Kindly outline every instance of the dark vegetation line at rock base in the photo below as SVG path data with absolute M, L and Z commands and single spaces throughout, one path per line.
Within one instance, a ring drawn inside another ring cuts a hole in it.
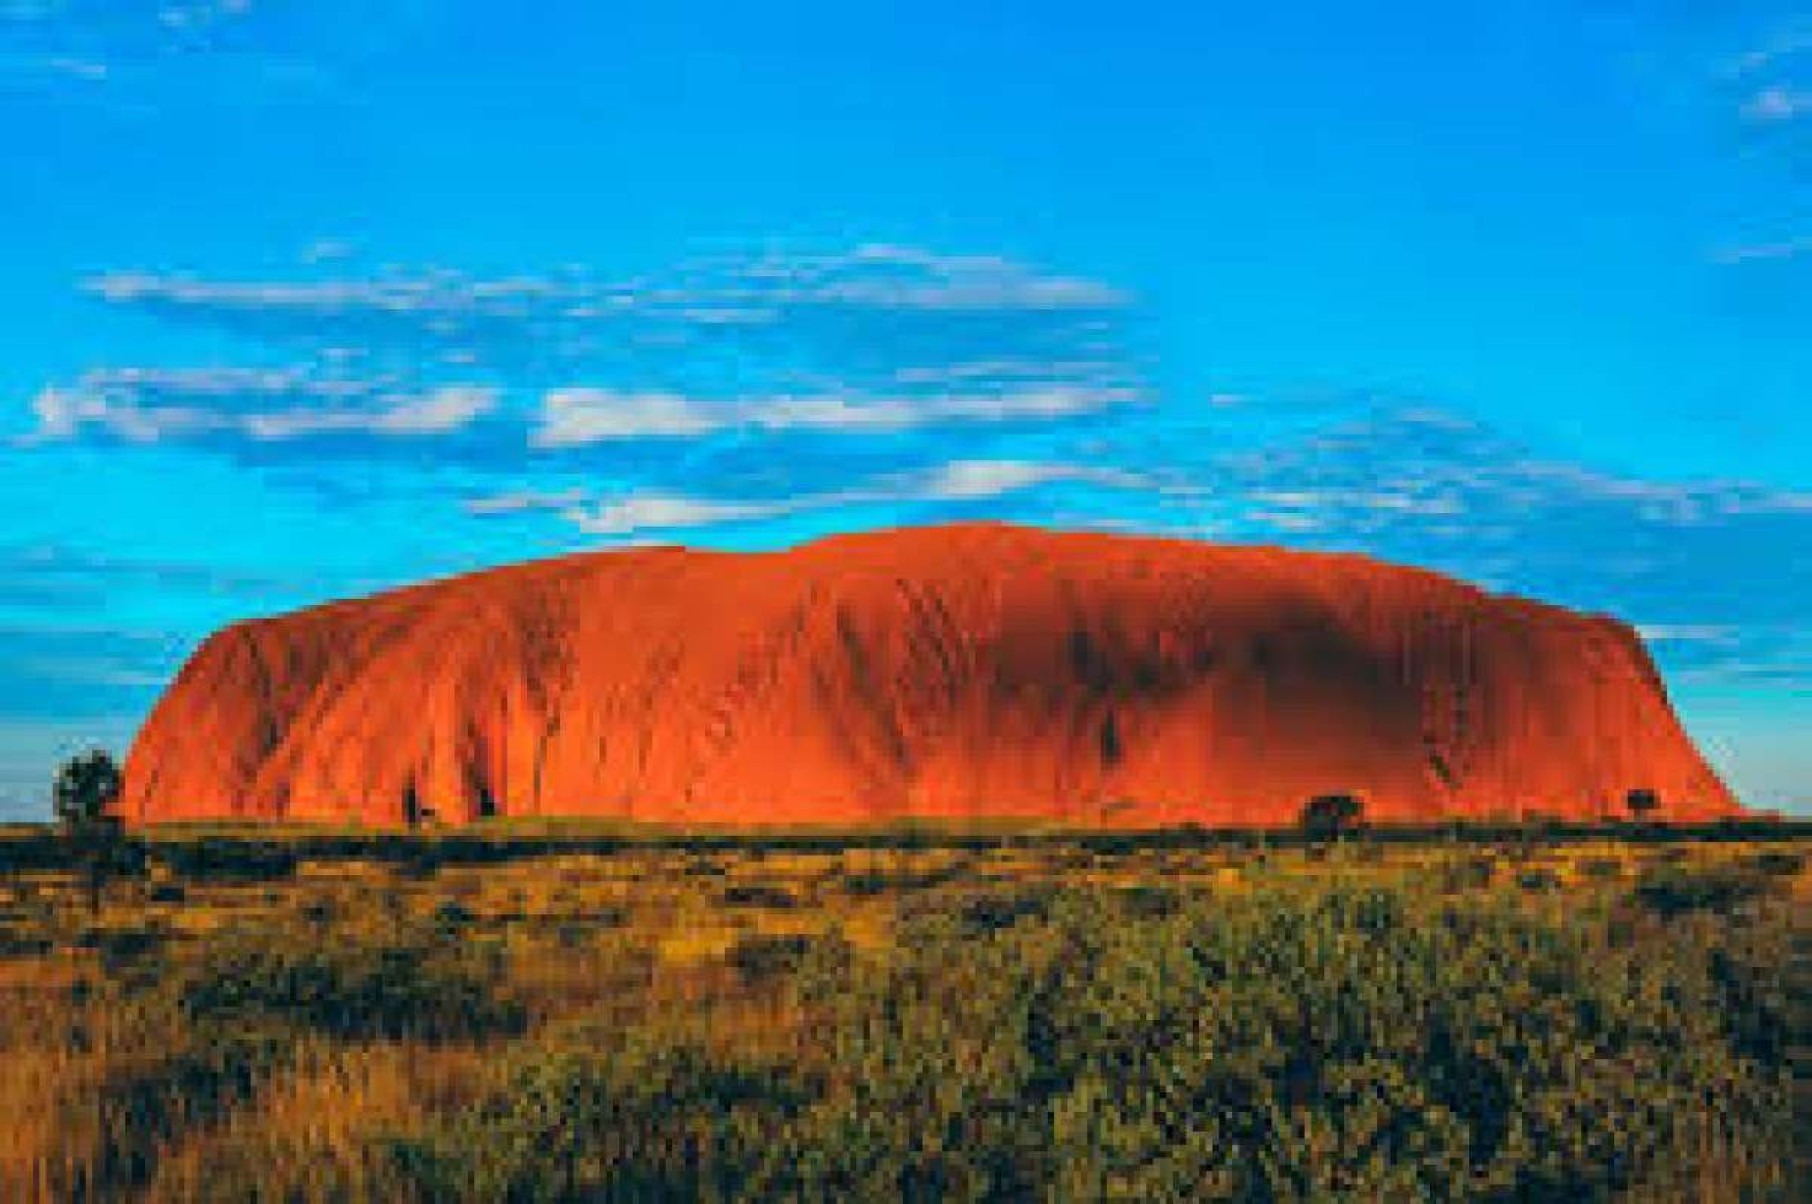
M 130 831 L 118 838 L 126 846 L 187 872 L 230 871 L 235 864 L 253 873 L 306 860 L 358 859 L 388 862 L 472 865 L 563 855 L 605 855 L 640 850 L 715 852 L 816 852 L 850 850 L 970 850 L 1072 846 L 1092 851 L 1119 852 L 1171 849 L 1259 849 L 1312 847 L 1329 841 L 1386 846 L 1473 845 L 1561 846 L 1605 842 L 1631 845 L 1709 843 L 1793 843 L 1812 839 L 1812 819 L 1735 818 L 1702 824 L 1454 823 L 1354 827 L 1332 838 L 1295 827 L 1278 829 L 1181 827 L 1138 829 L 1045 829 L 951 825 L 878 826 L 872 828 L 767 830 L 760 828 L 683 831 L 663 826 L 612 825 L 608 832 L 586 832 L 586 821 L 517 826 L 509 820 L 460 828 L 403 830 L 326 828 L 300 824 L 244 823 L 166 824 Z M 0 872 L 67 868 L 73 854 L 70 842 L 48 824 L 0 825 Z

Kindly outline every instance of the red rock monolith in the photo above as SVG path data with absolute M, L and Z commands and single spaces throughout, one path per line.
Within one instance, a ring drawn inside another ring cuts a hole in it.
M 1447 577 L 1359 557 L 981 524 L 845 535 L 763 555 L 656 549 L 597 552 L 503 568 L 227 627 L 204 642 L 157 705 L 130 753 L 120 811 L 133 821 L 258 818 L 393 824 L 486 816 L 594 816 L 688 824 L 859 824 L 915 817 L 1012 817 L 1107 826 L 1292 824 L 1314 794 L 1357 794 L 1370 822 L 1548 816 L 1590 820 L 1621 813 L 1629 790 L 1657 791 L 1660 819 L 1699 820 L 1736 813 L 1736 802 L 1685 736 L 1639 638 L 1621 621 L 1485 592 Z

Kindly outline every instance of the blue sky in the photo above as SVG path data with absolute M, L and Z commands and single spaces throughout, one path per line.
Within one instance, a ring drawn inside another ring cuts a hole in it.
M 487 564 L 642 540 L 767 548 L 837 529 L 976 517 L 1367 551 L 1632 620 L 1647 634 L 1689 728 L 1751 802 L 1812 811 L 1812 219 L 1812 10 L 1790 3 L 1606 0 L 1490 6 L 1428 4 L 543 4 L 528 10 L 473 0 L 0 0 L 0 508 L 0 815 L 37 816 L 56 758 L 95 740 L 122 750 L 158 690 L 200 638 L 223 622 Z

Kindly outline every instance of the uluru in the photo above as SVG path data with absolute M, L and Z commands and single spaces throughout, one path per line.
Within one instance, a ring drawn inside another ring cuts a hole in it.
M 846 534 L 771 553 L 723 553 L 668 547 L 600 551 L 505 567 L 230 626 L 207 638 L 157 704 L 129 753 L 119 811 L 132 822 L 205 819 L 461 823 L 488 816 L 583 816 L 696 825 L 861 824 L 916 818 L 1012 818 L 1099 826 L 1287 826 L 1316 794 L 1353 794 L 1377 823 L 1548 816 L 1590 820 L 1621 813 L 1631 791 L 1653 791 L 1661 818 L 1699 821 L 1738 812 L 1736 801 L 1685 735 L 1639 637 L 1622 621 L 1494 593 L 1437 574 L 1357 556 L 979 524 Z

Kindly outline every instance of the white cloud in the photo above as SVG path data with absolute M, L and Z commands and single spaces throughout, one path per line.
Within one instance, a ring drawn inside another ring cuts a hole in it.
M 31 26 L 30 37 L 46 51 L 38 56 L 0 59 L 0 71 L 21 70 L 28 76 L 37 72 L 92 83 L 110 79 L 118 67 L 121 78 L 143 77 L 146 67 L 159 62 L 158 50 L 179 49 L 190 51 L 216 46 L 220 30 L 250 12 L 251 0 L 168 0 L 160 4 L 135 0 L 98 3 L 75 0 L 0 0 L 0 25 Z
M 555 510 L 588 535 L 631 536 L 650 531 L 689 529 L 759 521 L 848 506 L 889 503 L 947 503 L 985 501 L 1059 482 L 1074 482 L 1116 489 L 1153 489 L 1154 483 L 1140 474 L 1083 465 L 1016 460 L 969 459 L 951 461 L 917 473 L 899 475 L 837 490 L 754 499 L 715 498 L 658 490 L 638 490 L 594 501 L 575 489 L 553 493 L 513 492 L 467 501 L 467 512 L 479 515 L 511 514 L 534 510 Z
M 38 424 L 27 443 L 66 442 L 90 428 L 131 443 L 156 443 L 175 438 L 232 434 L 258 441 L 281 441 L 328 433 L 357 433 L 397 437 L 432 436 L 460 431 L 496 407 L 497 392 L 481 386 L 447 385 L 412 394 L 380 390 L 367 383 L 335 381 L 310 382 L 289 374 L 227 370 L 180 372 L 129 369 L 87 374 L 75 388 L 47 387 L 31 402 Z
M 486 312 L 552 294 L 558 286 L 543 280 L 467 281 L 440 273 L 391 279 L 287 282 L 271 281 L 223 282 L 137 272 L 111 272 L 84 281 L 81 287 L 111 303 L 150 303 L 233 312 L 284 311 L 317 314 L 365 310 L 380 313 Z
M 165 3 L 157 12 L 158 21 L 167 28 L 175 30 L 189 29 L 215 22 L 243 16 L 251 10 L 250 0 L 194 0 L 186 3 Z
M 57 55 L 44 60 L 44 65 L 49 69 L 59 74 L 77 79 L 98 83 L 108 78 L 111 70 L 106 63 L 90 59 L 65 55 Z
M 163 407 L 153 410 L 142 409 L 135 404 L 110 401 L 106 396 L 80 389 L 49 387 L 40 391 L 31 404 L 39 425 L 28 439 L 32 442 L 59 441 L 74 438 L 84 426 L 100 427 L 117 437 L 131 442 L 150 443 L 179 430 L 194 430 L 204 427 L 205 415 L 200 411 L 185 407 Z
M 913 311 L 1112 311 L 1128 305 L 1126 295 L 1100 282 L 1077 277 L 1045 274 L 994 256 L 947 256 L 904 248 L 868 247 L 830 256 L 775 255 L 754 259 L 727 258 L 681 264 L 669 278 L 610 283 L 574 273 L 484 279 L 445 269 L 399 272 L 381 277 L 309 281 L 218 281 L 142 272 L 110 272 L 83 281 L 85 288 L 111 302 L 164 304 L 236 311 L 256 309 L 299 312 L 348 311 L 462 313 L 585 321 L 618 319 L 633 312 L 657 312 L 694 322 L 766 322 L 791 309 L 841 307 Z
M 440 387 L 421 395 L 403 398 L 373 416 L 371 429 L 376 433 L 398 435 L 428 435 L 446 433 L 462 429 L 496 408 L 497 390 L 485 387 L 451 385 Z
M 1147 479 L 1139 475 L 1118 470 L 1010 459 L 986 460 L 977 459 L 952 461 L 933 470 L 904 495 L 910 500 L 958 501 L 988 499 L 1058 481 L 1073 481 L 1120 488 L 1139 488 L 1148 484 Z
M 1342 510 L 1425 517 L 1454 517 L 1464 512 L 1460 500 L 1448 494 L 1419 488 L 1412 482 L 1394 489 L 1298 488 L 1259 488 L 1248 491 L 1245 496 L 1260 505 L 1293 515 L 1289 522 L 1272 524 L 1307 530 L 1305 512 Z
M 759 294 L 789 302 L 905 309 L 961 310 L 970 309 L 1119 309 L 1129 302 L 1124 293 L 1100 282 L 1078 277 L 1043 275 L 1004 257 L 992 255 L 949 255 L 897 244 L 864 244 L 848 251 L 821 255 L 775 254 L 753 260 L 729 262 L 731 278 L 757 284 Z
M 346 240 L 331 238 L 322 238 L 316 240 L 303 249 L 300 258 L 304 264 L 313 265 L 342 260 L 352 257 L 355 253 L 355 246 Z
M 445 386 L 422 395 L 397 398 L 374 410 L 297 409 L 250 414 L 229 425 L 225 429 L 239 429 L 254 439 L 276 441 L 329 433 L 358 433 L 402 437 L 446 434 L 461 430 L 496 407 L 496 391 L 486 388 L 466 386 Z
M 1115 374 L 1121 367 L 1113 361 L 1098 359 L 999 359 L 961 360 L 933 366 L 919 365 L 903 366 L 895 371 L 894 380 L 903 385 L 951 386 L 954 382 L 1031 380 L 1044 381 L 1056 379 L 1094 379 Z
M 1774 66 L 1782 60 L 1800 55 L 1812 50 L 1812 27 L 1801 22 L 1780 30 L 1757 48 L 1741 55 L 1728 65 L 1725 73 L 1734 76 L 1742 76 Z
M 1812 113 L 1812 91 L 1797 90 L 1783 85 L 1772 85 L 1756 91 L 1743 106 L 1741 112 L 1745 120 L 1757 123 L 1776 123 L 1789 122 Z
M 697 528 L 780 517 L 802 510 L 836 504 L 841 499 L 836 495 L 798 497 L 765 502 L 716 500 L 672 494 L 638 492 L 590 508 L 572 507 L 564 513 L 579 529 L 587 534 L 617 536 L 647 531 Z
M 785 399 L 750 409 L 749 424 L 774 429 L 813 427 L 837 430 L 900 430 L 939 423 L 963 421 L 1000 422 L 1027 419 L 1054 419 L 1078 416 L 1140 400 L 1140 391 L 1128 387 L 1056 384 L 1012 389 L 1000 393 L 849 400 L 839 397 Z
M 1737 265 L 1746 263 L 1789 260 L 1804 255 L 1812 254 L 1812 235 L 1801 235 L 1777 241 L 1742 245 L 1728 248 L 1717 253 L 1715 257 L 1716 262 L 1727 265 Z
M 580 448 L 628 440 L 701 438 L 720 433 L 820 432 L 880 435 L 938 424 L 1059 421 L 1146 399 L 1141 374 L 1121 344 L 1117 323 L 1128 303 L 1121 293 L 1096 281 L 1042 272 L 997 256 L 960 256 L 876 243 L 829 254 L 773 254 L 695 259 L 640 278 L 611 281 L 574 267 L 523 275 L 483 277 L 443 269 L 383 267 L 357 275 L 330 268 L 350 248 L 327 239 L 302 254 L 320 269 L 297 278 L 214 279 L 178 273 L 115 271 L 82 280 L 82 288 L 105 303 L 139 309 L 162 321 L 216 326 L 314 361 L 303 382 L 223 369 L 179 379 L 101 382 L 91 373 L 81 385 L 109 394 L 107 409 L 77 426 L 183 431 L 237 429 L 265 438 L 356 425 L 358 420 L 312 406 L 263 405 L 257 420 L 229 421 L 176 413 L 144 414 L 160 406 L 209 410 L 204 398 L 311 391 L 356 363 L 372 394 L 423 392 L 445 373 L 497 381 L 540 397 L 515 450 Z
M 575 487 L 566 490 L 552 491 L 520 490 L 468 499 L 464 504 L 465 511 L 476 516 L 502 515 L 541 510 L 561 510 L 580 505 L 587 498 L 584 490 Z
M 110 686 L 130 688 L 165 686 L 169 680 L 168 672 L 143 668 L 104 657 L 63 655 L 52 658 L 29 658 L 15 663 L 13 671 L 48 681 L 63 682 L 88 686 Z
M 540 424 L 529 439 L 536 447 L 561 448 L 634 438 L 701 436 L 722 429 L 730 423 L 723 417 L 685 398 L 668 393 L 628 392 L 597 388 L 578 387 L 553 390 L 544 396 Z
M 630 439 L 699 437 L 737 428 L 767 431 L 816 430 L 852 433 L 885 433 L 944 423 L 1049 420 L 1079 416 L 1139 400 L 1139 392 L 1126 387 L 1051 385 L 992 394 L 866 398 L 838 396 L 775 397 L 725 402 L 700 401 L 668 393 L 649 393 L 582 387 L 551 390 L 544 398 L 540 425 L 530 437 L 536 447 L 559 448 Z
M 1637 634 L 1647 643 L 1729 643 L 1738 636 L 1738 629 L 1730 625 L 1710 624 L 1636 624 Z
M 1812 491 L 1775 488 L 1739 480 L 1664 481 L 1620 476 L 1575 463 L 1536 458 L 1469 421 L 1435 411 L 1403 410 L 1381 413 L 1264 452 L 1230 458 L 1222 470 L 1247 496 L 1264 503 L 1289 507 L 1336 506 L 1434 516 L 1505 509 L 1522 514 L 1543 506 L 1606 506 L 1663 528 L 1705 528 L 1732 517 L 1812 514 Z M 1392 482 L 1384 487 L 1371 483 L 1381 477 Z
M 300 368 L 251 368 L 227 366 L 211 366 L 198 368 L 153 368 L 135 367 L 92 369 L 81 376 L 78 387 L 92 393 L 195 397 L 217 401 L 237 397 L 276 399 L 350 400 L 371 395 L 387 385 L 387 381 L 312 376 Z

